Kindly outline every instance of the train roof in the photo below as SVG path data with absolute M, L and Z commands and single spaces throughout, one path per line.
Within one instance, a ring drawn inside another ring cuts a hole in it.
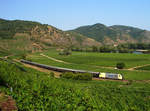
M 113 75 L 118 75 L 118 73 L 111 73 L 107 72 L 104 74 Z M 102 73 L 103 73 L 103 72 L 102 71 Z M 121 75 L 122 75 L 122 74 L 121 73 Z
M 59 67 L 51 66 L 43 64 L 41 64 L 34 62 L 24 60 L 20 60 L 23 62 L 30 63 L 37 65 L 39 65 L 45 67 L 49 67 L 55 69 L 63 70 L 73 72 L 86 73 L 90 73 L 99 74 L 99 72 L 94 72 L 90 71 L 80 70 L 72 69 Z

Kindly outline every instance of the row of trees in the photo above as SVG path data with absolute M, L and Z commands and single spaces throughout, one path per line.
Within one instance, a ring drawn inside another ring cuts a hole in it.
M 139 43 L 133 44 L 134 43 L 130 44 L 123 44 L 116 46 L 118 47 L 130 49 L 150 49 L 150 44 Z
M 107 46 L 109 45 L 105 46 L 100 46 L 102 47 L 94 46 L 85 48 L 79 47 L 67 47 L 61 51 L 60 50 L 59 55 L 71 55 L 71 51 L 87 52 L 94 52 L 109 53 L 132 53 L 138 49 L 149 50 L 149 51 L 145 52 L 146 53 L 150 53 L 150 45 L 150 44 L 138 43 L 136 44 L 122 44 L 115 47 L 116 46 Z
M 97 52 L 108 53 L 112 53 L 110 52 L 115 53 L 131 53 L 137 49 L 150 50 L 150 44 L 145 44 L 140 43 L 136 44 L 122 44 L 115 47 L 113 46 L 100 46 L 102 47 L 93 46 L 89 48 L 83 48 L 75 47 L 77 48 L 72 48 L 72 51 L 88 52 Z
M 109 53 L 131 53 L 135 50 L 131 49 L 123 48 L 116 48 L 108 46 L 105 46 L 99 47 L 94 46 L 90 48 L 73 48 L 72 51 L 76 51 L 85 52 L 96 52 Z

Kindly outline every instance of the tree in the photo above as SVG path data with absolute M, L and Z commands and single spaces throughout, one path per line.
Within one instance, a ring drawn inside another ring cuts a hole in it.
M 119 63 L 117 63 L 116 66 L 118 69 L 123 69 L 125 67 L 125 63 L 121 62 Z
M 92 46 L 92 51 L 94 52 L 98 52 L 98 47 L 94 46 Z
M 63 49 L 60 53 L 59 51 L 59 55 L 71 55 L 72 54 L 71 50 L 70 50 L 66 48 L 67 49 Z
M 27 56 L 27 55 L 28 54 L 24 53 L 20 55 L 20 58 L 25 60 Z
M 109 53 L 113 50 L 108 46 L 103 46 L 99 48 L 99 52 L 103 52 L 106 53 L 104 52 Z

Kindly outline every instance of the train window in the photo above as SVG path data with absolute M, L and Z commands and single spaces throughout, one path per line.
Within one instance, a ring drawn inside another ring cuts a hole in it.
M 115 76 L 112 75 L 108 75 L 108 77 L 113 78 Z

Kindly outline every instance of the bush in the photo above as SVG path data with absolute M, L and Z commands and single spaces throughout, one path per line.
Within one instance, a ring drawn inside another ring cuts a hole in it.
M 77 75 L 78 79 L 76 80 L 92 80 L 92 74 L 86 73 L 80 73 L 78 74 Z
M 62 78 L 72 79 L 74 75 L 73 74 L 72 72 L 67 72 L 60 75 Z
M 118 69 L 123 69 L 125 66 L 125 64 L 123 63 L 117 63 L 116 66 Z
M 76 80 L 92 80 L 92 74 L 86 73 L 77 73 L 67 72 L 60 75 L 62 76 L 60 77 L 64 78 Z
M 26 60 L 27 55 L 28 54 L 24 53 L 19 55 L 20 57 L 20 59 L 22 59 Z
M 50 72 L 49 76 L 50 74 L 50 77 L 54 77 L 54 72 Z
M 26 60 L 32 62 L 32 59 L 30 58 L 26 58 Z
M 64 51 L 59 52 L 59 55 L 71 55 L 72 54 L 71 50 L 67 49 L 62 50 Z

